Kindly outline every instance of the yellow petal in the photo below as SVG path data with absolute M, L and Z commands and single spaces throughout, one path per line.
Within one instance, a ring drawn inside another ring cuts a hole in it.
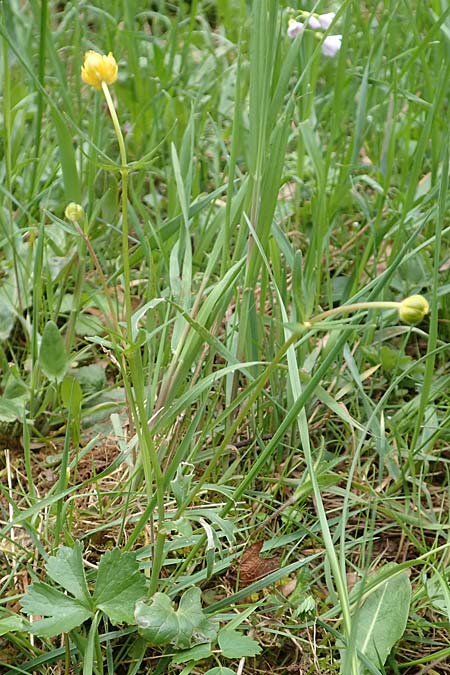
M 107 56 L 92 50 L 85 52 L 85 57 L 81 72 L 83 81 L 97 89 L 100 90 L 102 86 L 102 81 L 108 85 L 112 84 L 117 80 L 118 66 L 111 52 Z

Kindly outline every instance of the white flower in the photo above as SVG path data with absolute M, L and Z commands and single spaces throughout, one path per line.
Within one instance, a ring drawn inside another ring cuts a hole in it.
M 318 20 L 320 27 L 324 30 L 328 30 L 333 20 L 334 20 L 335 14 L 334 12 L 329 12 L 318 16 Z
M 325 56 L 330 57 L 334 57 L 339 51 L 341 47 L 342 35 L 328 35 L 322 43 L 322 52 Z
M 289 19 L 287 34 L 289 38 L 293 39 L 299 35 L 303 32 L 305 28 L 304 24 L 293 19 Z
M 308 17 L 308 25 L 311 29 L 316 30 L 320 29 L 321 28 L 321 24 L 319 19 L 312 15 Z

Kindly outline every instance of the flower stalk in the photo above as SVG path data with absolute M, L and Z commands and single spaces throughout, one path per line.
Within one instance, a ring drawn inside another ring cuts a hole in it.
M 132 341 L 131 273 L 129 255 L 128 183 L 129 179 L 129 169 L 125 144 L 116 109 L 108 86 L 116 82 L 118 70 L 117 64 L 111 52 L 106 56 L 90 50 L 86 53 L 81 77 L 86 83 L 103 92 L 106 101 L 119 147 L 121 181 L 122 255 L 125 314 L 126 327 L 121 330 L 123 348 L 119 350 L 121 354 L 120 364 L 131 417 L 134 423 L 141 453 L 142 466 L 149 502 L 153 496 L 153 484 L 156 484 L 158 527 L 158 534 L 153 537 L 153 561 L 149 592 L 151 596 L 157 589 L 163 558 L 162 553 L 165 538 L 164 521 L 165 517 L 164 506 L 164 484 L 162 471 L 151 432 L 147 420 L 145 400 L 145 389 L 143 375 L 143 367 L 140 349 Z M 153 523 L 151 529 L 153 533 Z
M 132 333 L 131 320 L 132 309 L 130 288 L 131 284 L 131 278 L 129 258 L 129 236 L 128 213 L 128 183 L 129 171 L 125 143 L 115 107 L 107 83 L 103 79 L 101 86 L 110 114 L 119 147 L 121 162 L 121 166 L 120 170 L 122 181 L 121 202 L 122 200 L 122 252 L 124 287 L 124 292 L 126 323 L 126 333 L 130 338 Z
M 402 302 L 385 301 L 360 302 L 333 308 L 315 316 L 303 323 L 303 328 L 310 328 L 312 325 L 336 315 L 363 310 L 370 310 L 377 309 L 381 310 L 390 309 L 396 309 L 399 314 L 399 318 L 406 323 L 413 324 L 419 323 L 429 313 L 429 306 L 427 301 L 422 295 L 415 295 L 405 298 Z

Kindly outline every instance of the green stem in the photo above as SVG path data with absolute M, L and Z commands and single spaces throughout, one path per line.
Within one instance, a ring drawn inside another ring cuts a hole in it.
M 64 644 L 65 655 L 64 664 L 64 675 L 70 675 L 71 664 L 70 645 L 70 640 L 68 632 L 63 634 Z
M 73 342 L 75 336 L 76 324 L 80 312 L 82 288 L 85 276 L 85 271 L 86 267 L 85 260 L 85 251 L 86 247 L 84 238 L 82 236 L 78 243 L 78 259 L 77 272 L 73 294 L 73 300 L 66 333 L 66 347 L 69 353 L 72 350 Z
M 376 301 L 374 302 L 364 302 L 351 304 L 330 309 L 315 316 L 310 319 L 303 324 L 305 328 L 308 328 L 314 324 L 330 317 L 345 313 L 362 310 L 381 309 L 398 309 L 401 303 L 393 301 Z
M 128 237 L 129 232 L 128 221 L 128 182 L 129 170 L 125 145 L 118 118 L 112 98 L 106 83 L 102 81 L 102 88 L 112 120 L 119 147 L 121 161 L 122 193 L 122 247 L 126 328 L 126 333 L 124 337 L 129 346 L 125 352 L 126 358 L 123 364 L 123 375 L 131 405 L 132 413 L 141 451 L 141 459 L 146 484 L 147 496 L 150 502 L 153 495 L 153 481 L 156 485 L 157 508 L 158 518 L 158 534 L 153 544 L 153 563 L 149 591 L 151 595 L 156 591 L 163 562 L 164 542 L 165 538 L 164 529 L 164 484 L 163 475 L 154 443 L 152 434 L 147 421 L 146 411 L 142 361 L 139 347 L 133 344 L 132 325 L 131 321 L 132 313 L 130 288 L 131 284 Z M 126 361 L 128 362 L 133 389 L 128 381 Z
M 111 333 L 111 339 L 115 344 L 116 338 L 119 334 L 119 326 L 115 308 L 112 301 L 110 289 L 108 287 L 106 279 L 95 251 L 85 231 L 76 223 L 73 224 L 85 245 L 93 262 L 102 286 L 104 294 L 108 304 L 110 316 L 106 318 L 107 326 Z
M 129 171 L 125 145 L 116 110 L 109 90 L 107 85 L 103 80 L 102 88 L 109 110 L 113 124 L 119 147 L 121 161 L 122 193 L 121 197 L 122 205 L 122 249 L 123 265 L 125 310 L 128 340 L 131 340 L 132 333 L 131 326 L 131 318 L 132 312 L 131 303 L 130 284 L 131 280 L 129 254 L 129 246 L 128 241 L 129 237 L 128 216 L 128 179 Z
M 45 61 L 46 49 L 47 27 L 48 0 L 42 0 L 40 10 L 40 24 L 39 47 L 38 79 L 41 86 L 37 89 L 36 112 L 35 141 L 35 157 L 33 163 L 32 174 L 30 182 L 30 199 L 34 193 L 37 177 L 37 173 L 42 136 L 42 123 L 44 103 L 44 95 L 43 97 L 45 74 Z

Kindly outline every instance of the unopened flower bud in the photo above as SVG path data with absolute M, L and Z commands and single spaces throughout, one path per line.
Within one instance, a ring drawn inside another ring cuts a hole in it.
M 65 216 L 67 220 L 81 224 L 85 219 L 85 211 L 81 205 L 73 202 L 68 204 L 65 210 Z
M 288 23 L 288 27 L 287 34 L 289 38 L 293 39 L 299 35 L 303 32 L 305 28 L 304 24 L 293 19 L 290 19 Z
M 102 85 L 102 81 L 108 85 L 113 84 L 117 79 L 118 67 L 114 57 L 111 52 L 107 56 L 92 50 L 90 50 L 85 53 L 84 63 L 81 70 L 82 80 L 100 91 Z
M 413 295 L 406 298 L 399 304 L 398 312 L 401 320 L 406 323 L 413 324 L 420 323 L 429 311 L 429 305 L 427 300 L 422 295 Z
M 323 30 L 328 30 L 335 17 L 335 13 L 333 12 L 328 12 L 330 13 L 325 13 L 318 16 L 318 22 L 320 26 Z
M 342 35 L 328 35 L 322 43 L 321 49 L 323 54 L 328 57 L 334 57 L 339 51 L 341 47 Z

